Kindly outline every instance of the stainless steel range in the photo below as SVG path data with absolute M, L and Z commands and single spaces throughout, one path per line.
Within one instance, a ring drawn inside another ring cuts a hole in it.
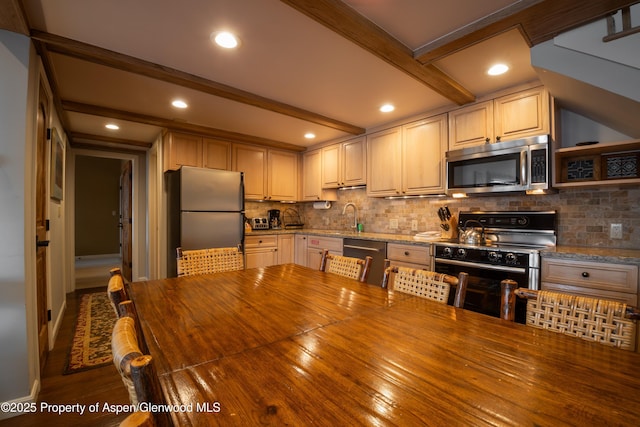
M 475 226 L 474 232 L 479 234 L 484 233 L 478 244 L 472 244 L 456 242 L 439 242 L 434 245 L 433 263 L 435 271 L 456 276 L 461 272 L 469 273 L 469 280 L 464 308 L 493 316 L 499 317 L 501 291 L 500 282 L 507 278 L 517 281 L 520 287 L 540 289 L 540 249 L 556 246 L 557 214 L 553 211 L 477 212 L 460 212 L 458 226 L 462 230 Z M 516 321 L 523 323 L 526 310 L 524 301 L 519 301 L 516 310 Z

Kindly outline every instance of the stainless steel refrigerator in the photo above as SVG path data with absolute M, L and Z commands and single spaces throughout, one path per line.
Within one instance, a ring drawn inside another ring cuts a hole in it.
M 168 220 L 168 245 L 167 274 L 169 278 L 177 276 L 176 248 L 180 247 L 184 250 L 239 246 L 242 250 L 244 242 L 244 191 L 243 172 L 238 172 L 183 166 L 179 170 L 165 172 L 165 185 L 167 190 Z

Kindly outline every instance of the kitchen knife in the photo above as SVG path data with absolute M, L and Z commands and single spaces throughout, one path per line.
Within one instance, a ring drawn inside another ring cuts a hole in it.
M 452 216 L 450 211 L 448 207 L 449 206 L 444 206 L 446 218 L 447 220 L 451 218 L 451 216 Z
M 443 222 L 445 221 L 445 217 L 444 219 L 442 208 L 439 208 L 437 213 L 440 220 Z

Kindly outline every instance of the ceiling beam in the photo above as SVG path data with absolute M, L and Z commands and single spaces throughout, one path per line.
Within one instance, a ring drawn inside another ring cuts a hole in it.
M 422 47 L 415 52 L 415 59 L 423 64 L 429 64 L 440 59 L 514 28 L 518 28 L 529 45 L 533 46 L 551 39 L 561 33 L 605 17 L 621 8 L 638 2 L 638 0 L 600 0 L 596 1 L 574 0 L 532 0 L 518 3 L 451 33 Z
M 29 25 L 20 0 L 0 0 L 0 29 L 2 29 L 29 36 Z
M 85 140 L 105 142 L 105 143 L 122 145 L 130 147 L 141 147 L 147 149 L 152 147 L 152 143 L 120 138 L 116 138 L 112 137 L 78 132 L 68 132 L 68 137 L 73 140 L 78 140 L 80 139 Z
M 459 105 L 463 105 L 475 101 L 475 96 L 460 84 L 432 64 L 423 65 L 416 61 L 411 50 L 375 24 L 341 1 L 329 0 L 281 0 L 281 1 L 363 48 L 371 53 L 426 85 L 436 92 Z
M 275 140 L 218 129 L 161 118 L 143 114 L 94 105 L 65 100 L 61 100 L 62 108 L 66 111 L 105 117 L 156 126 L 176 131 L 193 133 L 234 142 L 248 143 L 300 152 L 305 150 L 305 147 L 295 145 Z
M 33 30 L 31 34 L 32 38 L 44 44 L 50 51 L 152 78 L 252 106 L 321 125 L 355 135 L 366 133 L 364 128 L 333 119 L 293 106 L 238 89 L 175 69 L 150 62 L 59 36 L 39 31 Z

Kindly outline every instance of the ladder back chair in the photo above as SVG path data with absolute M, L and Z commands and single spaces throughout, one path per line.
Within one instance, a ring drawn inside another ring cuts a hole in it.
M 127 292 L 125 287 L 125 283 L 123 277 L 121 273 L 121 269 L 116 267 L 110 270 L 110 278 L 108 282 L 107 291 L 108 297 L 113 309 L 118 317 L 121 317 L 118 308 L 119 304 L 130 299 Z
M 236 247 L 228 247 L 224 248 L 212 248 L 193 250 L 182 250 L 182 248 L 177 248 L 177 266 L 178 276 L 187 276 L 210 273 L 240 270 L 244 270 L 244 254 Z
M 514 280 L 502 280 L 501 318 L 513 321 L 515 314 L 515 297 L 527 298 L 526 325 L 584 339 L 619 348 L 629 350 L 635 350 L 636 320 L 640 318 L 640 311 L 636 308 L 617 301 L 573 295 L 560 292 L 519 288 Z
M 431 271 L 390 265 L 389 260 L 385 260 L 386 266 L 381 286 L 385 288 L 389 287 L 396 291 L 411 294 L 420 297 L 447 304 L 449 298 L 451 286 L 456 287 L 453 306 L 458 308 L 462 308 L 464 304 L 468 279 L 468 274 L 463 272 L 457 277 Z
M 139 404 L 131 375 L 131 361 L 137 357 L 142 356 L 142 352 L 139 347 L 134 317 L 125 316 L 119 318 L 116 322 L 112 334 L 112 348 L 113 362 L 122 378 L 124 384 L 129 394 L 130 402 L 134 405 Z
M 368 277 L 373 259 L 372 257 L 368 256 L 363 260 L 355 257 L 347 257 L 339 255 L 330 254 L 328 250 L 324 249 L 322 253 L 322 257 L 320 267 L 320 271 L 332 273 L 357 280 L 363 283 L 367 282 Z

